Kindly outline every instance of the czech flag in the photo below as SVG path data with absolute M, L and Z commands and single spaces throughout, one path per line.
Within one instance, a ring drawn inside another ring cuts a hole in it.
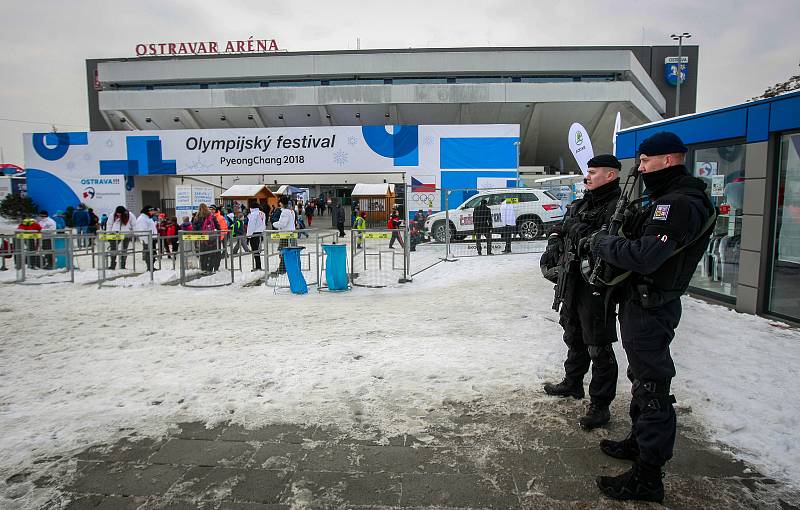
M 433 183 L 424 183 L 420 180 L 414 177 L 411 177 L 411 192 L 435 192 L 436 188 L 435 179 Z

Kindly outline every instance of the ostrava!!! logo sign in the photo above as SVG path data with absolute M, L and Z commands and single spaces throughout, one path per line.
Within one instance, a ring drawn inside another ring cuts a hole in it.
M 576 145 L 582 145 L 583 143 L 583 137 L 582 132 L 578 131 L 575 134 L 575 141 Z

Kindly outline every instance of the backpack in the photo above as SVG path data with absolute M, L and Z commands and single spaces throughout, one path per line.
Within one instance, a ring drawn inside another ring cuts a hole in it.
M 242 220 L 237 218 L 232 224 L 231 227 L 232 232 L 234 236 L 240 236 L 244 234 L 244 224 Z
M 202 225 L 201 230 L 205 232 L 217 230 L 219 229 L 215 223 L 215 219 L 213 214 L 209 214 L 204 220 Z

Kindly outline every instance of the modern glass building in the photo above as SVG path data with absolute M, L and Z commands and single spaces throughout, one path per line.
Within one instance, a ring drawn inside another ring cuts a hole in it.
M 653 123 L 621 131 L 617 140 L 617 154 L 627 168 L 635 164 L 636 150 L 641 141 L 658 131 L 671 131 L 679 135 L 689 147 L 687 166 L 695 175 L 707 181 L 709 194 L 720 212 L 710 245 L 691 282 L 691 292 L 731 304 L 739 311 L 774 316 L 800 324 L 800 91 L 772 98 Z

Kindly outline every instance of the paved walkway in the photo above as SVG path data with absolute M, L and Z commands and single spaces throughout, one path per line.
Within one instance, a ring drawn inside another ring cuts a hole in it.
M 601 497 L 593 482 L 598 473 L 616 473 L 627 469 L 629 463 L 605 457 L 595 446 L 601 438 L 625 435 L 625 402 L 616 402 L 613 411 L 615 421 L 609 429 L 586 433 L 573 426 L 584 409 L 579 401 L 547 400 L 537 402 L 527 415 L 489 415 L 456 403 L 445 411 L 457 417 L 447 428 L 437 428 L 419 436 L 384 437 L 379 431 L 366 428 L 348 433 L 329 427 L 283 424 L 251 430 L 232 424 L 207 429 L 200 423 L 182 423 L 167 437 L 156 440 L 131 437 L 106 447 L 95 447 L 79 454 L 76 472 L 66 478 L 44 477 L 35 484 L 60 487 L 64 509 L 186 509 L 255 510 L 299 508 L 441 508 L 554 509 L 659 508 L 649 504 L 622 504 Z M 668 509 L 800 509 L 800 496 L 699 439 L 700 432 L 684 424 L 692 422 L 689 411 L 682 411 L 677 450 L 665 479 Z

